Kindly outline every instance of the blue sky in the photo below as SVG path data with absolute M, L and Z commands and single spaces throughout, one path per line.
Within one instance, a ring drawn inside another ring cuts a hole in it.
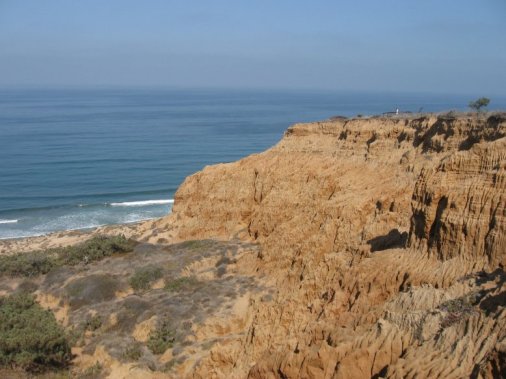
M 0 86 L 141 86 L 305 89 L 430 92 L 486 95 L 505 94 L 506 85 L 506 0 L 359 0 L 355 1 L 241 0 L 230 1 L 120 0 L 0 0 Z

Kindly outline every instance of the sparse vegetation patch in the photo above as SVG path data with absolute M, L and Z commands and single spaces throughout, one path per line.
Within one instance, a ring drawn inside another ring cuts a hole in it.
M 138 343 L 134 343 L 134 344 L 126 348 L 123 354 L 123 358 L 128 361 L 138 361 L 142 356 L 142 349 L 140 344 Z
M 77 378 L 80 379 L 94 379 L 98 377 L 102 373 L 103 369 L 102 363 L 96 362 L 94 365 L 89 367 L 78 375 Z
M 125 238 L 124 236 L 104 236 L 98 235 L 78 245 L 33 252 L 22 253 L 6 256 L 0 256 L 0 275 L 32 277 L 38 275 L 46 274 L 55 268 L 63 266 L 74 266 L 80 264 L 86 264 L 103 259 L 114 254 L 122 254 L 132 251 L 134 246 L 134 242 Z
M 185 248 L 191 250 L 198 250 L 203 248 L 207 248 L 211 246 L 213 242 L 212 240 L 190 240 L 184 242 L 179 245 L 183 248 Z
M 447 313 L 447 314 L 441 323 L 441 327 L 444 329 L 470 316 L 475 311 L 474 304 L 477 302 L 475 293 L 470 295 L 466 296 L 444 302 L 439 308 Z
M 179 278 L 165 281 L 165 289 L 170 292 L 177 292 L 184 289 L 193 287 L 199 283 L 199 281 L 194 277 L 181 277 Z
M 96 315 L 89 316 L 86 321 L 84 327 L 85 330 L 94 331 L 98 330 L 102 325 L 102 319 L 100 315 L 98 314 L 94 314 Z
M 147 347 L 155 354 L 162 354 L 168 349 L 172 347 L 175 341 L 175 332 L 172 328 L 167 320 L 164 320 L 161 325 L 150 333 L 147 343 Z
M 135 271 L 134 275 L 130 278 L 129 283 L 132 288 L 136 291 L 143 291 L 148 290 L 151 286 L 153 282 L 163 277 L 163 270 L 159 267 L 152 266 L 148 266 L 139 269 Z
M 117 254 L 122 254 L 131 252 L 134 246 L 134 242 L 122 235 L 116 236 L 106 236 L 98 235 L 78 245 L 59 249 L 56 251 L 59 265 L 65 265 L 74 266 L 82 263 L 87 264 L 92 262 L 101 260 L 107 257 Z
M 109 301 L 115 298 L 116 291 L 117 291 L 121 288 L 116 276 L 105 274 L 95 274 L 76 279 L 68 283 L 64 288 L 67 297 L 71 306 L 76 309 L 82 306 L 99 303 L 105 301 Z
M 24 253 L 7 256 L 0 256 L 0 274 L 5 275 L 30 277 L 42 274 L 45 274 L 55 267 L 55 257 L 46 252 L 36 252 Z

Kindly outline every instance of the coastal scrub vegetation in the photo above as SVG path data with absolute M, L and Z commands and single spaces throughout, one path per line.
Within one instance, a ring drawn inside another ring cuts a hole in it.
M 181 277 L 172 280 L 168 280 L 166 279 L 165 285 L 165 289 L 170 292 L 178 292 L 178 291 L 186 288 L 190 288 L 198 284 L 200 282 L 194 277 Z
M 48 369 L 61 368 L 67 366 L 71 359 L 71 350 L 63 329 L 57 322 L 53 314 L 48 310 L 43 309 L 34 299 L 32 295 L 24 293 L 19 293 L 0 299 L 0 366 L 20 368 L 33 372 L 40 372 Z
M 138 361 L 142 356 L 143 355 L 142 348 L 141 344 L 137 343 L 135 343 L 126 348 L 123 353 L 123 358 L 128 361 Z
M 172 347 L 175 341 L 175 333 L 170 324 L 168 320 L 164 320 L 159 326 L 150 333 L 147 342 L 147 346 L 153 354 L 163 354 L 167 349 Z
M 133 276 L 129 279 L 129 283 L 132 288 L 136 291 L 143 291 L 148 290 L 153 282 L 159 279 L 163 276 L 163 270 L 159 267 L 151 266 L 147 266 L 136 270 Z
M 46 274 L 50 271 L 58 267 L 65 266 L 74 266 L 80 264 L 86 264 L 103 259 L 114 254 L 122 254 L 132 251 L 135 243 L 122 235 L 116 236 L 108 236 L 98 235 L 78 245 L 17 254 L 5 256 L 0 256 L 0 275 L 32 277 L 37 275 Z
M 100 315 L 98 314 L 94 314 L 96 315 L 89 315 L 85 322 L 84 327 L 85 330 L 94 331 L 98 330 L 102 325 L 102 319 Z
M 86 264 L 91 262 L 98 261 L 112 255 L 126 253 L 132 251 L 133 247 L 133 241 L 126 239 L 126 237 L 122 235 L 116 236 L 106 236 L 100 235 L 92 238 L 79 245 L 67 247 L 59 250 L 57 254 L 60 265 L 68 265 L 73 266 L 82 263 Z
M 475 294 L 470 294 L 470 295 L 447 301 L 441 304 L 439 308 L 447 313 L 445 318 L 442 321 L 441 326 L 443 329 L 448 327 L 468 317 L 476 311 L 474 307 L 478 300 L 477 295 Z

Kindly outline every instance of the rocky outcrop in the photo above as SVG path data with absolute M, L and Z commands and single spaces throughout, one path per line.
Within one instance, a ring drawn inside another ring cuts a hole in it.
M 485 281 L 479 275 L 503 270 L 506 258 L 505 225 L 506 120 L 501 114 L 486 118 L 473 116 L 444 117 L 426 116 L 411 119 L 381 118 L 337 120 L 295 125 L 288 129 L 282 141 L 270 150 L 234 163 L 208 167 L 187 179 L 178 190 L 172 216 L 153 224 L 158 236 L 178 240 L 211 237 L 229 238 L 233 236 L 260 243 L 262 249 L 255 260 L 247 262 L 251 272 L 276 293 L 269 301 L 250 301 L 251 322 L 244 329 L 241 337 L 215 346 L 195 367 L 192 376 L 204 378 L 211 368 L 220 367 L 215 376 L 262 378 L 333 377 L 337 378 L 434 376 L 457 377 L 474 375 L 491 376 L 503 366 L 505 329 L 504 302 L 492 312 L 483 311 L 485 301 L 504 298 L 504 283 L 496 276 Z M 445 302 L 484 292 L 486 296 L 478 296 L 462 310 L 445 311 Z
M 505 267 L 506 227 L 506 139 L 502 138 L 491 143 L 474 145 L 470 150 L 458 152 L 442 160 L 436 168 L 423 170 L 415 186 L 413 197 L 413 214 L 411 226 L 410 241 L 413 246 L 421 245 L 444 260 L 459 256 L 475 262 L 485 257 L 491 267 Z

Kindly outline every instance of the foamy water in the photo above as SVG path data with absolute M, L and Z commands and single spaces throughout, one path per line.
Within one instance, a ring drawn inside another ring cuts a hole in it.
M 18 220 L 0 220 L 0 224 L 13 224 L 18 222 Z
M 168 200 L 154 200 L 138 201 L 128 202 L 114 203 L 110 203 L 111 206 L 135 207 L 139 207 L 153 205 L 159 205 L 170 204 L 174 203 L 174 202 L 173 198 Z
M 91 204 L 71 206 L 51 207 L 39 209 L 29 209 L 16 211 L 21 218 L 15 220 L 0 220 L 0 239 L 25 237 L 42 235 L 61 230 L 83 230 L 111 224 L 124 224 L 142 221 L 164 216 L 170 213 L 173 200 L 149 200 L 134 202 L 125 202 L 120 206 L 114 206 L 110 204 Z M 137 203 L 127 205 L 125 203 Z

